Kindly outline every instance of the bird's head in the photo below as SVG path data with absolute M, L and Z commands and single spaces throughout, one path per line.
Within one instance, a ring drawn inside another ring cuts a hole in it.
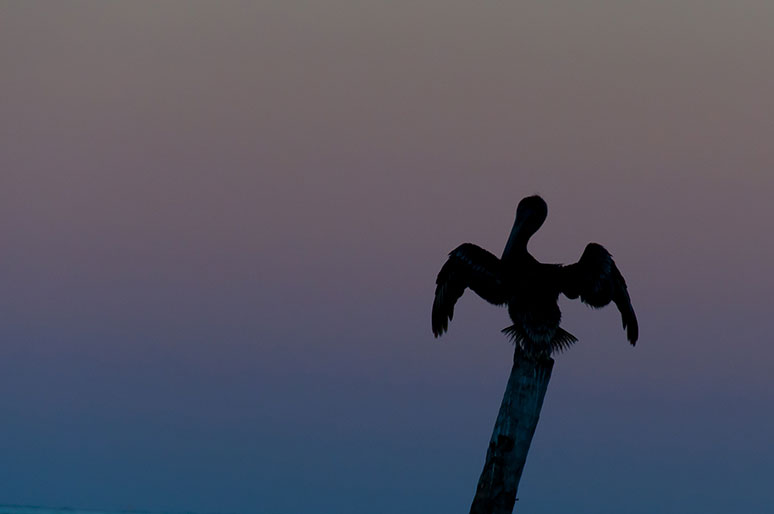
M 548 210 L 546 202 L 539 196 L 535 195 L 526 197 L 519 202 L 516 214 L 516 223 L 519 227 L 519 231 L 524 233 L 528 237 L 535 233 L 542 225 L 546 219 Z
M 517 208 L 515 221 L 508 240 L 502 255 L 502 260 L 509 260 L 526 251 L 528 242 L 532 235 L 541 227 L 547 216 L 547 203 L 540 197 L 535 195 L 524 198 L 520 201 Z

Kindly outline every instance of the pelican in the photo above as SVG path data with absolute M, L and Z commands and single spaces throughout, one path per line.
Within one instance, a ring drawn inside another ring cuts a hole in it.
M 432 310 L 432 331 L 436 338 L 446 332 L 453 317 L 455 303 L 468 287 L 487 302 L 499 306 L 506 305 L 513 324 L 502 330 L 514 343 L 529 352 L 549 354 L 567 349 L 578 339 L 560 327 L 561 313 L 557 302 L 560 293 L 571 299 L 579 299 L 593 308 L 600 308 L 614 302 L 621 314 L 622 324 L 631 345 L 635 345 L 638 338 L 638 325 L 624 279 L 608 251 L 598 243 L 589 243 L 577 263 L 568 265 L 539 263 L 528 251 L 527 245 L 530 238 L 543 224 L 547 216 L 547 203 L 537 195 L 524 198 L 518 205 L 514 224 L 500 259 L 488 251 L 474 244 L 464 243 L 453 250 L 437 276 L 435 295 Z

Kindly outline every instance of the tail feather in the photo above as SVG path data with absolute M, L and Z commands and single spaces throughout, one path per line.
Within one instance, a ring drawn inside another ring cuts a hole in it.
M 549 344 L 551 354 L 564 352 L 572 346 L 578 340 L 575 336 L 561 328 L 557 328 L 555 333 Z M 521 347 L 527 349 L 527 346 L 532 347 L 538 344 L 530 339 L 524 332 L 522 328 L 515 325 L 508 326 L 500 331 L 507 336 L 513 344 Z
M 523 344 L 526 339 L 524 334 L 522 330 L 515 325 L 511 325 L 501 330 L 501 332 L 507 336 L 513 344 L 519 346 L 523 346 Z
M 556 333 L 550 343 L 552 353 L 560 353 L 569 349 L 578 340 L 575 336 L 561 328 L 557 328 Z

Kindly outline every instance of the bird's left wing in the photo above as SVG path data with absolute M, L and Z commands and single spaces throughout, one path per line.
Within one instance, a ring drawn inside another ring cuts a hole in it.
M 559 284 L 561 292 L 570 299 L 574 299 L 580 296 L 580 300 L 594 308 L 599 308 L 614 302 L 621 314 L 623 327 L 626 331 L 629 342 L 634 346 L 638 338 L 638 322 L 632 306 L 625 281 L 608 251 L 598 243 L 588 243 L 580 259 L 577 263 L 559 268 Z
M 437 286 L 432 311 L 432 331 L 437 338 L 448 329 L 448 323 L 453 317 L 454 307 L 456 302 L 468 287 L 485 300 L 496 305 L 502 305 L 508 301 L 502 270 L 502 263 L 496 256 L 479 246 L 469 243 L 464 243 L 450 253 L 447 261 L 441 269 L 436 280 Z

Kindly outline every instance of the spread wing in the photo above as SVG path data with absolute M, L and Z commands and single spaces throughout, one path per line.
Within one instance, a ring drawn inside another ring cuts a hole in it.
M 501 261 L 490 252 L 471 243 L 464 243 L 450 253 L 447 261 L 440 270 L 436 282 L 437 286 L 432 311 L 432 331 L 437 338 L 448 329 L 448 323 L 453 317 L 455 303 L 462 295 L 466 288 L 470 288 L 486 301 L 498 305 L 504 304 L 508 300 L 503 278 Z
M 585 303 L 595 308 L 599 308 L 614 302 L 621 314 L 623 327 L 626 331 L 629 342 L 634 346 L 638 338 L 638 325 L 635 313 L 632 307 L 625 280 L 616 266 L 609 252 L 599 244 L 589 243 L 586 247 L 580 259 L 577 263 L 560 268 L 560 286 L 561 292 L 571 299 L 579 298 Z

